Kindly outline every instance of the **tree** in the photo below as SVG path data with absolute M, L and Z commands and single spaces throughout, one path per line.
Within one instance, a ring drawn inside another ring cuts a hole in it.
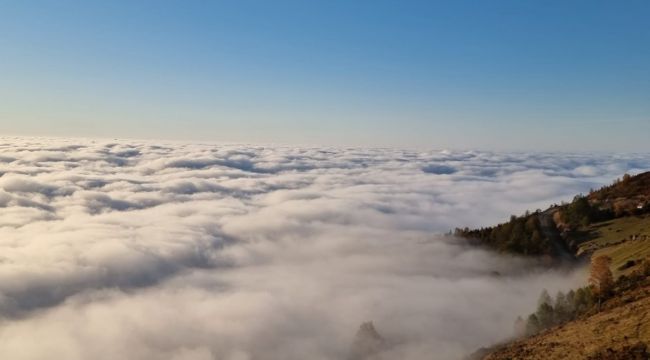
M 538 300 L 538 307 L 536 312 L 536 316 L 540 329 L 548 328 L 553 325 L 554 321 L 554 310 L 552 306 L 553 302 L 551 297 L 546 289 L 543 289 Z
M 544 288 L 540 294 L 538 301 L 538 306 L 539 308 L 542 304 L 546 304 L 550 305 L 552 304 L 552 300 L 547 290 L 545 289 Z
M 538 308 L 536 315 L 539 321 L 539 326 L 543 329 L 548 328 L 554 325 L 555 323 L 554 309 L 550 304 L 546 303 L 542 303 Z
M 528 253 L 537 254 L 543 252 L 545 244 L 544 239 L 542 235 L 539 230 L 535 229 L 532 234 L 529 242 L 527 245 L 527 255 Z
M 610 267 L 612 261 L 610 257 L 605 255 L 603 255 L 592 258 L 589 281 L 596 295 L 598 296 L 599 300 L 603 297 L 607 296 L 612 289 L 614 284 L 613 276 Z
M 514 333 L 517 338 L 524 336 L 527 334 L 526 323 L 521 316 L 518 316 L 514 324 Z
M 562 323 L 570 319 L 570 306 L 568 302 L 566 297 L 563 292 L 559 291 L 556 296 L 554 310 L 556 323 Z
M 584 288 L 580 288 L 575 292 L 574 303 L 574 308 L 577 314 L 579 314 L 584 313 L 587 309 L 587 305 L 586 294 Z
M 587 197 L 581 195 L 577 195 L 573 200 L 566 208 L 564 212 L 562 217 L 564 221 L 574 227 L 580 226 L 586 226 L 590 224 L 594 217 L 594 211 L 589 202 Z
M 539 321 L 536 315 L 535 314 L 531 314 L 528 318 L 526 324 L 526 334 L 527 336 L 531 336 L 537 333 L 541 330 Z
M 575 316 L 576 311 L 575 302 L 576 293 L 572 288 L 566 295 L 566 302 L 568 306 L 568 310 L 571 318 Z
M 594 303 L 593 298 L 593 294 L 590 286 L 586 286 L 588 287 L 580 288 L 575 292 L 574 301 L 575 314 L 582 314 L 588 311 L 593 307 Z
M 585 294 L 585 298 L 587 310 L 593 307 L 594 305 L 594 295 L 590 286 L 588 286 L 584 288 Z
M 539 217 L 535 216 L 529 216 L 527 220 L 526 219 L 525 227 L 527 232 L 531 233 L 538 229 L 539 229 L 540 225 Z
M 513 225 L 508 244 L 508 250 L 515 252 L 520 252 L 522 242 L 527 238 L 526 235 L 523 222 L 515 219 Z

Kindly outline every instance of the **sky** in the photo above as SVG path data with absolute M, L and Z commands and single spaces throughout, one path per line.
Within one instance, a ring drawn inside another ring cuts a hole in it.
M 650 1 L 338 1 L 0 1 L 0 134 L 117 138 L 166 139 L 234 142 L 424 148 L 643 152 L 649 149 L 647 138 L 650 128 Z

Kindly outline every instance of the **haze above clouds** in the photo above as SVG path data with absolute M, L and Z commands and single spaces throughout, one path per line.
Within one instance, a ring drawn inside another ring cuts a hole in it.
M 650 155 L 610 155 L 431 151 L 419 152 L 405 150 L 272 147 L 263 146 L 30 138 L 1 138 L 0 143 L 0 309 L 0 357 L 12 359 L 250 359 L 344 359 L 358 325 L 370 319 L 393 346 L 382 358 L 419 359 L 434 352 L 439 359 L 453 359 L 511 334 L 513 317 L 530 311 L 541 288 L 566 289 L 580 283 L 583 273 L 543 272 L 530 261 L 502 257 L 464 244 L 461 240 L 439 235 L 457 226 L 484 226 L 505 220 L 510 214 L 543 207 L 605 184 L 627 172 L 637 172 L 650 167 Z

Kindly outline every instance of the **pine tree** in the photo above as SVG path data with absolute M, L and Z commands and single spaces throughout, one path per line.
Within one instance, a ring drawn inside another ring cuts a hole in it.
M 541 329 L 545 329 L 550 327 L 554 325 L 555 321 L 554 316 L 554 310 L 552 306 L 548 303 L 542 303 L 538 308 L 536 315 L 539 321 L 539 325 Z
M 538 306 L 539 308 L 542 304 L 546 304 L 550 305 L 552 304 L 552 300 L 547 290 L 545 289 L 544 288 L 540 294 L 538 301 Z
M 572 319 L 575 315 L 577 308 L 576 310 L 575 302 L 576 292 L 572 289 L 567 293 L 566 298 L 566 302 L 568 307 L 569 317 Z
M 569 320 L 570 315 L 569 304 L 566 297 L 563 292 L 559 291 L 556 296 L 554 308 L 555 320 L 556 323 L 559 324 Z
M 580 288 L 575 292 L 574 303 L 574 307 L 576 314 L 580 314 L 584 313 L 587 309 L 587 296 L 584 288 Z
M 526 324 L 526 334 L 527 336 L 531 336 L 537 333 L 541 330 L 539 321 L 536 315 L 535 314 L 531 314 L 528 318 Z
M 594 299 L 594 295 L 591 287 L 587 287 L 585 288 L 586 300 L 586 304 L 588 308 L 592 308 L 593 307 L 595 303 Z

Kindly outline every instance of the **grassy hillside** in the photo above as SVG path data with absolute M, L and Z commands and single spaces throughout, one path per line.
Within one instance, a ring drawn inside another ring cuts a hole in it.
M 650 344 L 650 281 L 646 280 L 643 284 L 631 290 L 622 292 L 604 304 L 601 311 L 594 314 L 545 331 L 531 337 L 498 347 L 488 355 L 481 358 L 484 360 L 500 360 L 529 359 L 533 360 L 572 359 L 648 359 L 647 344 Z
M 536 334 L 510 343 L 483 350 L 473 358 L 488 360 L 523 359 L 589 359 L 593 360 L 618 359 L 650 359 L 650 297 L 650 172 L 633 177 L 627 176 L 611 185 L 592 192 L 587 197 L 576 197 L 573 202 L 552 208 L 543 213 L 553 215 L 553 223 L 566 247 L 574 251 L 576 258 L 588 258 L 599 260 L 606 256 L 609 262 L 610 277 L 614 279 L 614 287 L 604 295 L 604 290 L 598 298 L 605 301 L 599 306 L 597 302 L 585 311 L 564 321 L 556 321 L 538 331 L 527 334 Z M 598 290 L 592 285 L 587 289 Z
M 624 217 L 592 224 L 586 230 L 588 240 L 579 245 L 579 253 L 594 258 L 605 255 L 612 259 L 610 269 L 617 283 L 613 292 L 600 307 L 595 306 L 575 320 L 550 328 L 530 337 L 482 351 L 475 359 L 491 360 L 538 359 L 581 359 L 604 360 L 650 359 L 650 314 L 650 279 L 648 271 L 650 260 L 650 215 Z M 629 281 L 635 277 L 641 281 Z
M 631 216 L 593 224 L 589 227 L 590 237 L 591 239 L 580 244 L 578 254 L 590 254 L 594 256 L 606 255 L 612 258 L 612 267 L 611 269 L 615 276 L 623 274 L 628 274 L 636 268 L 642 259 L 650 256 L 650 215 L 646 214 L 641 216 Z

